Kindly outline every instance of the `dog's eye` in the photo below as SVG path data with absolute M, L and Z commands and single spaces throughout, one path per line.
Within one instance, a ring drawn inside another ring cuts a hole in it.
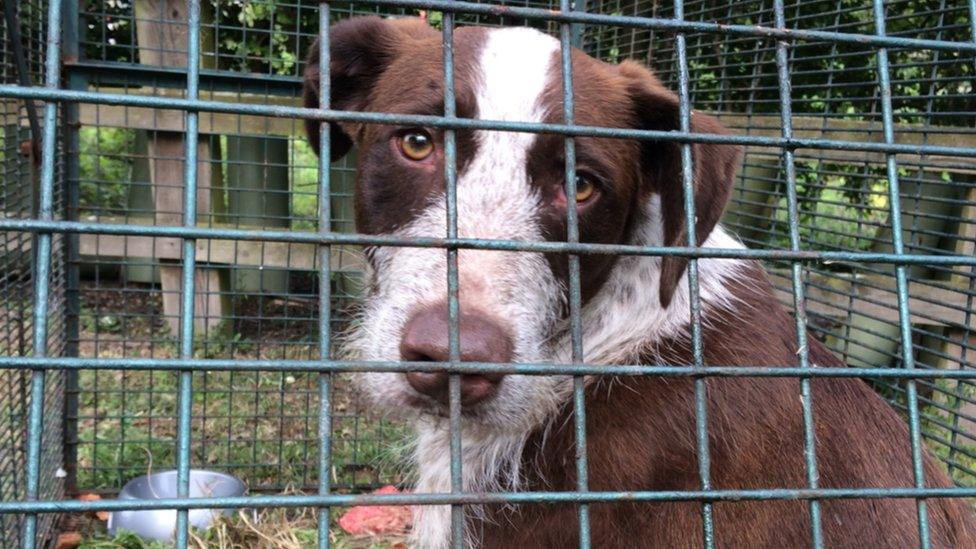
M 577 203 L 583 203 L 590 199 L 596 193 L 596 186 L 592 178 L 586 174 L 577 172 L 575 181 L 576 183 L 576 199 Z
M 420 130 L 409 130 L 401 135 L 399 139 L 399 146 L 402 153 L 410 160 L 419 161 L 423 160 L 430 156 L 434 149 L 433 139 L 426 131 Z

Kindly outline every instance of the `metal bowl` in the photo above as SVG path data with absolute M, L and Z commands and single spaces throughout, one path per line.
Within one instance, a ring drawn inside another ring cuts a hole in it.
M 177 516 L 176 510 L 125 510 L 111 513 L 108 522 L 108 530 L 111 536 L 122 530 L 134 533 L 144 538 L 165 541 L 174 539 Z M 177 498 L 177 471 L 170 470 L 134 478 L 125 485 L 119 494 L 118 500 L 145 500 Z M 189 497 L 231 497 L 244 495 L 247 489 L 242 481 L 230 475 L 214 471 L 200 470 L 190 470 Z M 235 510 L 199 509 L 189 510 L 189 521 L 191 526 L 201 530 L 209 527 L 220 514 L 231 516 Z

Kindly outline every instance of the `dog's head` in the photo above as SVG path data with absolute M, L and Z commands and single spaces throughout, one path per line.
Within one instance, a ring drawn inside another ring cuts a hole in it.
M 458 235 L 463 238 L 566 241 L 568 201 L 577 203 L 581 242 L 683 246 L 686 242 L 680 147 L 673 143 L 586 137 L 576 138 L 577 196 L 564 194 L 564 138 L 556 135 L 460 130 L 456 132 Z M 474 250 L 459 251 L 460 360 L 483 362 L 540 362 L 568 360 L 568 263 L 566 255 Z M 332 160 L 340 158 L 355 144 L 359 152 L 355 207 L 357 228 L 361 233 L 419 237 L 447 236 L 443 130 L 341 122 L 330 127 Z M 372 17 L 347 20 L 331 28 L 331 104 L 334 109 L 437 116 L 444 113 L 441 34 L 417 19 L 388 20 Z M 562 85 L 559 41 L 528 28 L 485 29 L 457 28 L 454 45 L 457 116 L 488 120 L 558 123 L 563 122 Z M 370 271 L 365 307 L 351 343 L 360 358 L 371 360 L 448 361 L 447 252 L 441 249 L 378 247 L 366 250 Z M 576 123 L 591 126 L 661 130 L 679 129 L 679 101 L 646 69 L 631 62 L 610 66 L 574 49 L 572 56 Z M 670 310 L 687 322 L 687 306 L 675 299 L 687 262 L 677 258 L 616 258 L 605 254 L 580 257 L 582 295 L 586 308 L 612 310 L 614 301 L 629 300 L 643 307 L 639 314 L 664 318 Z M 551 413 L 569 391 L 565 377 L 463 375 L 460 388 L 466 421 L 501 429 L 527 429 Z M 713 230 L 727 202 L 739 154 L 734 146 L 702 144 L 693 146 L 697 242 L 702 243 Z M 377 403 L 444 415 L 448 395 L 448 376 L 434 373 L 370 373 L 360 375 L 360 384 Z M 600 346 L 641 345 L 640 323 L 635 319 L 591 317 L 592 323 L 613 323 L 615 331 L 628 333 L 627 344 L 597 333 L 611 327 L 587 326 L 584 337 L 588 361 Z M 319 106 L 319 51 L 314 47 L 305 72 L 305 103 L 312 108 Z M 693 132 L 724 133 L 716 119 L 694 112 Z M 308 133 L 313 147 L 319 144 L 319 123 L 309 120 Z

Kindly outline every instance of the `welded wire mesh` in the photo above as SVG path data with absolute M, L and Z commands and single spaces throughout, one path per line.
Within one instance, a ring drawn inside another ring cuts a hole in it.
M 39 213 L 40 163 L 40 138 L 31 128 L 40 126 L 39 114 L 45 109 L 42 102 L 33 101 L 30 110 L 25 102 L 2 97 L 0 111 L 0 219 L 35 219 Z M 0 357 L 25 357 L 35 355 L 37 317 L 32 299 L 36 265 L 34 253 L 36 237 L 30 234 L 0 230 Z M 30 494 L 26 469 L 29 439 L 27 425 L 28 414 L 37 393 L 32 393 L 32 374 L 28 369 L 3 369 L 0 373 L 0 502 L 24 499 Z M 3 84 L 36 85 L 44 80 L 43 62 L 46 16 L 45 2 L 23 1 L 4 6 L 4 22 L 2 26 L 0 71 Z M 39 479 L 36 494 L 46 499 L 56 499 L 63 496 L 62 422 L 64 407 L 65 376 L 60 372 L 52 372 L 47 376 L 42 409 L 47 420 L 39 432 L 41 451 L 36 465 Z M 67 343 L 66 320 L 65 235 L 54 235 L 49 246 L 52 259 L 47 275 L 50 281 L 50 312 L 45 316 L 49 332 L 45 340 L 49 356 L 64 356 Z M 0 519 L 0 546 L 15 546 L 23 532 L 22 516 L 5 514 Z M 45 543 L 54 539 L 57 516 L 42 517 L 37 526 L 38 539 Z M 52 202 L 59 218 L 65 203 L 63 189 L 59 185 L 53 192 Z M 60 159 L 51 170 L 60 169 Z
M 115 492 L 129 479 L 152 469 L 202 467 L 224 470 L 246 479 L 253 493 L 297 487 L 320 495 L 252 497 L 246 506 L 351 504 L 346 493 L 405 480 L 397 466 L 405 426 L 360 409 L 342 376 L 323 375 L 349 365 L 328 356 L 361 290 L 360 236 L 352 223 L 353 158 L 322 171 L 302 135 L 303 117 L 336 118 L 297 109 L 302 62 L 314 37 L 327 38 L 325 23 L 358 14 L 416 15 L 421 9 L 449 40 L 454 24 L 533 25 L 606 61 L 641 60 L 694 108 L 713 112 L 748 145 L 725 224 L 766 261 L 783 302 L 792 309 L 799 294 L 809 316 L 798 327 L 815 332 L 853 368 L 934 370 L 948 375 L 919 379 L 891 376 L 875 381 L 964 488 L 976 486 L 976 391 L 966 373 L 973 366 L 976 116 L 972 85 L 976 51 L 972 2 L 887 2 L 880 27 L 875 2 L 839 0 L 805 2 L 629 1 L 464 3 L 385 0 L 380 2 L 127 2 L 84 0 L 46 11 L 42 2 L 16 2 L 32 88 L 19 88 L 7 26 L 3 43 L 2 242 L 0 267 L 0 386 L 0 545 L 50 530 L 57 508 L 26 500 L 57 501 L 61 496 L 57 470 L 63 464 L 71 492 Z M 30 131 L 25 102 L 32 97 L 42 117 L 46 98 L 57 103 L 65 135 L 45 132 L 61 152 L 45 167 L 22 144 L 44 140 Z M 78 25 L 61 47 L 60 85 L 44 91 L 47 15 L 56 27 Z M 451 496 L 414 496 L 416 502 L 461 502 L 456 458 Z M 45 407 L 31 406 L 38 368 L 47 368 Z M 610 501 L 620 495 L 587 493 L 585 458 L 578 462 L 578 495 Z M 41 331 L 32 314 L 38 290 L 51 293 Z M 42 416 L 45 440 L 31 453 L 28 424 Z M 51 215 L 40 210 L 44 168 L 51 174 Z M 579 276 L 570 276 L 573 318 L 579 319 Z M 468 242 L 465 246 L 533 249 L 526 243 Z M 585 424 L 579 377 L 575 401 L 578 433 Z M 50 260 L 35 255 L 44 234 L 51 235 Z M 579 505 L 580 540 L 587 540 L 587 507 Z M 572 182 L 573 140 L 566 139 L 567 181 Z M 582 362 L 583 342 L 576 327 L 573 362 Z M 47 332 L 46 353 L 33 348 L 34 336 Z M 563 134 L 575 133 L 569 100 Z M 104 508 L 111 504 L 74 503 L 68 510 Z M 458 123 L 448 101 L 443 124 Z M 461 529 L 461 505 L 455 505 L 454 527 Z M 538 494 L 533 501 L 555 501 L 557 494 Z M 705 464 L 701 489 L 710 490 Z M 584 457 L 586 435 L 577 438 Z

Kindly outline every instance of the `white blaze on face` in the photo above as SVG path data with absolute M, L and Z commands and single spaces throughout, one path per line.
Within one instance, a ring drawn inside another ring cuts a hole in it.
M 527 155 L 537 139 L 537 134 L 513 132 L 479 131 L 475 133 L 475 154 L 458 178 L 458 232 L 460 237 L 493 239 L 542 240 L 539 222 L 540 197 L 527 179 Z M 462 306 L 477 307 L 505 322 L 515 340 L 515 358 L 522 361 L 543 359 L 542 346 L 559 298 L 559 290 L 547 263 L 541 255 L 468 250 L 459 252 L 460 289 Z M 478 119 L 520 122 L 541 122 L 547 113 L 539 100 L 553 76 L 552 69 L 560 44 L 551 37 L 527 27 L 491 30 L 481 52 L 475 90 Z M 510 386 L 527 380 L 523 378 L 512 378 Z
M 538 362 L 550 359 L 547 341 L 556 322 L 562 293 L 546 259 L 541 254 L 464 250 L 458 252 L 460 308 L 477 309 L 495 318 L 513 337 L 515 362 Z M 473 158 L 468 158 L 457 182 L 458 235 L 463 238 L 541 240 L 539 196 L 529 183 L 526 166 L 527 156 L 537 137 L 531 133 L 477 131 Z M 479 406 L 477 418 L 463 418 L 464 489 L 474 491 L 517 488 L 519 457 L 527 435 L 554 413 L 570 389 L 565 377 L 511 376 L 504 378 L 495 397 Z M 417 309 L 447 300 L 446 251 L 438 249 L 400 248 L 377 248 L 364 314 L 349 343 L 355 353 L 366 360 L 399 360 L 399 344 L 405 323 Z M 559 78 L 556 62 L 559 44 L 554 38 L 528 28 L 487 30 L 475 73 L 475 92 L 478 119 L 541 123 L 546 113 L 539 100 L 552 78 Z M 429 416 L 417 424 L 419 431 L 415 453 L 418 492 L 449 491 L 447 422 Z M 412 391 L 401 373 L 366 373 L 358 376 L 358 384 L 377 404 L 403 408 L 404 397 Z M 447 547 L 450 539 L 449 508 L 419 507 L 413 534 L 418 547 Z M 395 235 L 401 236 L 446 237 L 446 205 L 441 197 Z
M 461 250 L 458 255 L 461 311 L 476 309 L 495 318 L 512 335 L 515 362 L 536 362 L 549 358 L 547 343 L 563 295 L 546 259 L 540 254 L 469 250 Z M 541 240 L 539 196 L 528 180 L 526 160 L 538 136 L 532 133 L 476 131 L 473 157 L 462 159 L 465 167 L 457 182 L 458 235 L 463 238 Z M 374 250 L 375 273 L 371 273 L 370 290 L 360 325 L 350 337 L 350 345 L 356 354 L 368 360 L 399 360 L 399 344 L 405 323 L 416 310 L 447 300 L 447 267 L 445 250 L 385 247 Z M 553 78 L 558 79 L 558 40 L 527 27 L 487 30 L 473 73 L 477 115 L 480 119 L 540 123 L 547 112 L 539 99 Z M 557 380 L 538 377 L 507 376 L 495 397 L 480 406 L 478 422 L 502 430 L 523 431 L 536 425 L 553 410 Z M 412 391 L 402 374 L 372 373 L 358 377 L 366 393 L 379 403 L 397 406 Z M 411 237 L 445 237 L 447 233 L 446 205 L 441 195 L 395 235 Z

